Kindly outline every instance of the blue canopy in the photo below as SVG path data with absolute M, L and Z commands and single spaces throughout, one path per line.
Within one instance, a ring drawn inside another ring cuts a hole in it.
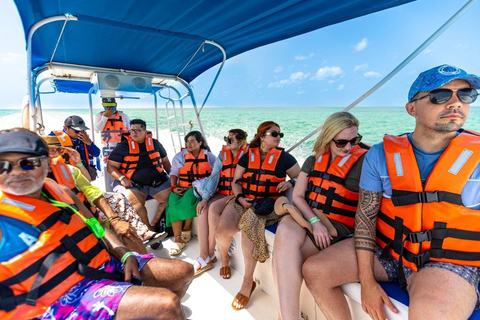
M 58 92 L 71 93 L 80 93 L 87 94 L 93 86 L 93 84 L 89 82 L 84 81 L 66 80 L 58 79 L 54 79 L 52 82 L 52 86 L 54 86 Z
M 245 0 L 241 1 L 227 0 L 216 1 L 208 0 L 124 0 L 120 1 L 98 0 L 14 0 L 20 14 L 26 36 L 35 23 L 52 16 L 71 14 L 77 17 L 79 21 L 68 21 L 53 58 L 53 62 L 166 74 L 177 75 L 189 82 L 208 69 L 222 61 L 222 55 L 218 48 L 207 45 L 189 62 L 205 39 L 219 43 L 226 51 L 227 59 L 248 50 L 343 21 L 411 2 L 416 0 Z M 56 47 L 64 22 L 58 21 L 42 27 L 35 33 L 32 43 L 32 69 L 49 62 Z

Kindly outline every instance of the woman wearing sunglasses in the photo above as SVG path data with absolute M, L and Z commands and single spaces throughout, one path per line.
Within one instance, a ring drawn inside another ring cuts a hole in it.
M 202 199 L 197 206 L 198 239 L 200 244 L 200 253 L 194 264 L 196 276 L 212 268 L 217 260 L 215 254 L 215 232 L 219 218 L 226 206 L 227 200 L 231 199 L 233 194 L 232 188 L 232 184 L 236 166 L 239 160 L 244 154 L 248 152 L 247 137 L 246 132 L 241 129 L 230 129 L 227 135 L 224 139 L 226 143 L 222 148 L 217 158 L 211 175 L 204 182 L 202 186 L 197 188 L 197 181 L 193 184 Z M 221 275 L 230 275 L 229 266 L 220 270 Z
M 250 143 L 248 153 L 241 157 L 237 165 L 232 186 L 232 190 L 235 197 L 227 201 L 227 205 L 220 217 L 217 228 L 217 243 L 221 254 L 222 264 L 222 270 L 229 266 L 229 259 L 228 252 L 233 235 L 242 229 L 242 248 L 245 266 L 243 283 L 231 306 L 236 310 L 241 310 L 246 306 L 255 287 L 253 276 L 257 261 L 265 262 L 269 256 L 265 239 L 265 227 L 277 223 L 279 218 L 274 212 L 273 206 L 274 200 L 281 196 L 285 191 L 295 185 L 292 180 L 286 181 L 287 174 L 291 179 L 297 178 L 300 168 L 295 158 L 278 146 L 284 134 L 280 130 L 280 126 L 272 121 L 265 121 L 258 127 L 256 135 Z M 223 277 L 227 279 L 231 276 L 224 272 Z
M 210 149 L 200 131 L 191 131 L 183 138 L 187 147 L 174 156 L 170 173 L 171 191 L 166 208 L 166 226 L 172 227 L 174 235 L 174 244 L 169 251 L 170 256 L 181 254 L 183 248 L 191 239 L 191 227 L 193 218 L 197 216 L 196 211 L 198 200 L 191 185 L 194 181 L 203 179 L 209 176 L 217 158 L 210 151 Z
M 298 319 L 300 310 L 300 291 L 303 279 L 302 274 L 302 264 L 309 257 L 353 233 L 354 220 L 358 197 L 360 173 L 364 157 L 367 150 L 358 145 L 362 137 L 358 133 L 359 120 L 347 112 L 337 112 L 327 118 L 313 148 L 314 155 L 307 158 L 302 168 L 295 186 L 292 199 L 295 207 L 289 211 L 301 212 L 297 215 L 307 220 L 300 223 L 305 226 L 307 221 L 311 224 L 312 233 L 294 220 L 294 214 L 285 216 L 280 223 L 275 236 L 273 261 L 274 277 L 279 297 L 280 313 L 281 319 Z M 326 216 L 333 226 L 330 233 L 317 215 L 318 210 Z

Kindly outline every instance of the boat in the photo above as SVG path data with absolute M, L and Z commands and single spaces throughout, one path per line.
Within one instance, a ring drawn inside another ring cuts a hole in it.
M 348 0 L 326 1 L 271 0 L 221 1 L 192 0 L 174 1 L 154 1 L 125 0 L 120 3 L 109 0 L 86 1 L 64 0 L 14 0 L 22 21 L 27 45 L 27 84 L 29 95 L 27 122 L 31 130 L 38 131 L 43 127 L 41 98 L 43 85 L 51 83 L 53 92 L 80 93 L 88 95 L 91 128 L 93 125 L 93 96 L 129 99 L 152 99 L 157 113 L 159 99 L 165 102 L 169 129 L 174 150 L 179 151 L 184 137 L 191 123 L 183 116 L 184 103 L 188 100 L 195 110 L 195 123 L 204 134 L 201 114 L 224 65 L 230 58 L 255 48 L 338 23 L 419 0 L 372 0 L 354 1 Z M 242 281 L 243 259 L 241 252 L 239 235 L 237 233 L 231 263 L 233 271 L 231 280 L 225 281 L 218 275 L 219 266 L 194 280 L 182 303 L 192 310 L 191 319 L 277 319 L 277 301 L 271 273 L 270 261 L 257 266 L 255 275 L 258 288 L 247 308 L 239 312 L 232 310 L 230 304 Z M 476 0 L 470 0 L 412 54 L 368 92 L 345 109 L 351 109 L 391 78 L 469 8 Z M 217 72 L 203 102 L 197 104 L 191 82 L 203 73 L 217 67 Z M 355 283 L 342 286 L 355 319 L 369 319 L 360 306 L 360 285 Z M 301 294 L 301 319 L 325 319 L 304 285 Z M 387 310 L 388 319 L 405 319 L 408 312 L 408 301 L 398 295 L 395 287 L 386 287 L 387 292 L 395 297 L 394 303 L 401 313 L 394 314 Z M 199 248 L 195 239 L 187 247 L 180 258 L 190 262 L 195 258 Z M 266 238 L 271 253 L 273 247 L 274 234 L 266 230 Z M 318 132 L 320 128 L 312 128 L 312 133 L 288 149 L 291 150 Z M 155 212 L 156 205 L 153 200 L 147 203 L 148 212 Z M 165 251 L 155 252 L 158 256 L 168 256 Z M 158 138 L 159 126 L 157 121 L 154 133 Z M 163 244 L 167 247 L 172 244 L 171 238 Z M 93 132 L 92 139 L 99 141 Z

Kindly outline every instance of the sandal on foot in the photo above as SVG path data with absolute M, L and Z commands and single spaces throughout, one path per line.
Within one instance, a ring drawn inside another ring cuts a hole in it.
M 230 279 L 231 275 L 231 270 L 230 266 L 225 266 L 220 268 L 220 276 L 224 279 Z
M 213 264 L 217 262 L 218 261 L 216 256 L 214 255 L 211 257 L 207 257 L 206 263 L 207 261 L 207 263 L 211 263 Z
M 169 249 L 169 254 L 172 256 L 178 255 L 183 251 L 181 250 L 185 247 L 185 243 L 179 242 L 175 242 L 173 246 Z
M 190 241 L 191 239 L 191 230 L 189 231 L 182 231 L 181 235 L 182 241 L 186 243 Z
M 148 239 L 143 242 L 144 245 L 147 246 L 148 246 L 155 243 L 160 241 L 166 238 L 169 235 L 165 232 L 160 232 L 162 233 L 155 233 Z
M 195 261 L 199 263 L 200 265 L 201 266 L 197 269 L 196 265 L 194 262 L 194 267 L 195 271 L 194 276 L 196 276 L 201 274 L 204 272 L 213 268 L 213 264 L 210 262 L 206 262 L 202 257 L 198 257 Z
M 251 296 L 256 287 L 256 283 L 254 280 L 251 288 L 250 297 L 247 297 L 242 294 L 239 291 L 237 294 L 232 303 L 232 308 L 235 310 L 241 310 L 245 308 L 248 303 Z

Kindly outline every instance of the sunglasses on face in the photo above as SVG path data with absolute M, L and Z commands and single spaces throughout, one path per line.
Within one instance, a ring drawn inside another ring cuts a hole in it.
M 359 144 L 362 138 L 362 136 L 360 135 L 356 135 L 358 136 L 350 140 L 342 139 L 337 139 L 339 140 L 332 139 L 337 148 L 343 148 L 349 143 L 353 146 Z
M 279 136 L 281 137 L 279 138 L 283 138 L 284 137 L 284 133 L 275 131 L 270 131 L 272 132 L 266 132 L 265 135 L 270 135 L 275 138 Z
M 28 171 L 30 170 L 34 170 L 42 166 L 42 161 L 46 159 L 43 155 L 42 157 L 29 157 L 20 159 L 14 162 L 12 162 L 5 160 L 0 160 L 0 175 L 2 175 L 10 173 L 13 169 L 14 165 L 16 165 L 22 168 L 22 170 Z
M 71 127 L 68 128 L 72 130 L 77 134 L 83 131 L 84 130 L 77 130 Z
M 461 102 L 468 104 L 475 102 L 478 95 L 477 89 L 471 88 L 463 88 L 455 90 L 443 88 L 439 88 L 441 89 L 436 89 L 431 91 L 427 94 L 423 96 L 415 98 L 410 101 L 413 102 L 424 98 L 429 97 L 430 102 L 433 104 L 443 104 L 450 100 L 454 92 L 456 92 L 457 96 Z
M 233 139 L 229 137 L 224 136 L 224 141 L 228 143 L 226 144 L 232 144 L 233 143 Z
M 136 134 L 139 133 L 140 133 L 144 131 L 143 129 L 130 129 L 131 132 Z

